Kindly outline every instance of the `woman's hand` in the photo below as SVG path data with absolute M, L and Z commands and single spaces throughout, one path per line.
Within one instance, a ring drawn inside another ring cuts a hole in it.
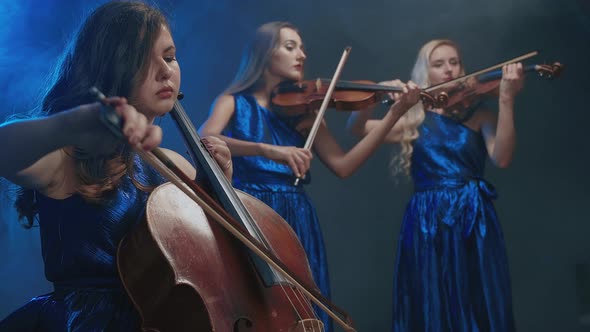
M 393 97 L 396 103 L 390 107 L 390 111 L 394 111 L 400 112 L 404 114 L 414 105 L 419 101 L 421 90 L 414 82 L 410 81 L 409 80 L 407 84 L 399 81 L 400 80 L 388 81 L 392 84 L 396 84 L 394 86 L 400 87 L 403 91 L 393 93 Z
M 233 165 L 230 151 L 227 145 L 224 141 L 217 137 L 213 136 L 202 137 L 201 140 L 218 164 L 224 173 L 224 174 L 228 180 L 231 180 L 233 175 Z
M 292 170 L 295 176 L 299 178 L 302 178 L 310 168 L 311 160 L 313 157 L 312 153 L 308 150 L 291 146 L 279 146 L 267 144 L 262 144 L 262 155 L 267 158 L 279 163 L 288 165 Z
M 405 85 L 401 80 L 397 79 L 394 80 L 384 81 L 378 83 L 378 84 L 392 87 L 403 88 Z M 398 101 L 401 96 L 402 92 L 388 92 L 389 97 L 396 102 Z
M 500 99 L 513 100 L 515 97 L 521 90 L 524 84 L 524 76 L 523 67 L 521 63 L 512 63 L 504 66 L 502 70 L 502 77 L 499 90 L 500 92 Z
M 122 120 L 123 125 L 121 132 L 124 140 L 133 147 L 147 151 L 151 150 L 158 146 L 162 140 L 162 131 L 160 127 L 149 123 L 146 117 L 132 106 L 128 104 L 126 98 L 116 97 L 111 97 L 106 99 L 106 103 L 113 107 Z M 87 125 L 80 126 L 81 131 L 79 140 L 77 140 L 76 147 L 85 152 L 94 155 L 107 155 L 115 151 L 120 139 L 113 135 L 106 126 L 100 120 L 100 112 L 104 112 L 102 104 L 96 103 L 91 104 L 82 105 L 73 110 L 85 114 L 91 115 L 81 117 L 86 120 Z
M 421 90 L 415 83 L 410 80 L 408 83 L 403 85 L 403 92 L 397 96 L 396 103 L 398 103 L 407 110 L 418 102 L 420 97 Z
M 396 87 L 402 90 L 398 92 L 388 92 L 389 96 L 397 103 L 403 103 L 401 106 L 407 109 L 415 104 L 419 101 L 420 94 L 420 90 L 417 85 L 413 81 L 409 81 L 405 83 L 398 79 L 395 80 L 379 82 L 378 84 L 387 86 Z
M 130 145 L 137 148 L 140 148 L 146 151 L 152 150 L 160 144 L 162 140 L 162 131 L 160 127 L 149 123 L 145 115 L 137 111 L 133 106 L 128 104 L 126 98 L 108 98 L 107 101 L 110 105 L 114 107 L 117 112 L 123 119 L 123 125 L 122 132 L 125 138 Z

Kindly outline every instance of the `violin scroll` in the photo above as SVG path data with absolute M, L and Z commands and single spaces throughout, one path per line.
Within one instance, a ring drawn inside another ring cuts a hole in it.
M 421 91 L 420 95 L 420 99 L 422 102 L 425 108 L 443 108 L 447 105 L 449 100 L 449 96 L 447 92 L 442 92 L 435 95 L 432 94 L 424 91 Z
M 552 63 L 554 64 L 548 65 L 545 64 L 541 65 L 535 65 L 535 69 L 538 73 L 540 77 L 550 79 L 556 78 L 560 76 L 564 66 L 561 63 L 557 62 Z

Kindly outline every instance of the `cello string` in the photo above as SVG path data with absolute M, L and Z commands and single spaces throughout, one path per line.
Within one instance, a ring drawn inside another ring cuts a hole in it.
M 284 274 L 289 277 L 291 276 L 278 265 L 267 255 L 252 243 L 250 239 L 241 234 L 234 226 L 223 217 L 210 205 L 203 200 L 185 181 L 190 181 L 186 175 L 182 173 L 166 155 L 158 148 L 154 148 L 152 152 L 146 152 L 138 144 L 131 147 L 140 157 L 151 165 L 156 170 L 190 198 L 199 205 L 203 211 L 215 219 L 218 223 L 235 236 L 261 257 L 269 260 L 271 266 L 275 265 Z M 105 123 L 108 128 L 112 130 L 114 134 L 120 134 L 117 127 L 119 126 L 118 119 L 115 112 L 103 114 Z M 278 283 L 300 321 L 302 320 L 301 315 L 286 291 L 282 283 Z M 91 91 L 103 105 L 110 107 L 106 102 L 106 97 L 98 89 L 94 88 Z M 291 277 L 299 287 L 304 287 L 295 280 Z M 115 119 L 106 117 L 115 114 Z M 271 268 L 271 270 L 277 277 L 277 272 Z M 216 162 L 214 164 L 219 172 L 219 167 Z M 180 173 L 176 175 L 175 170 Z M 176 107 L 179 102 L 175 102 Z M 182 176 L 187 178 L 183 180 Z M 223 174 L 223 179 L 226 179 Z M 269 247 L 265 244 L 264 247 Z
M 315 328 L 314 323 L 317 322 L 319 331 L 324 331 L 323 326 L 323 324 L 319 318 L 316 314 L 314 309 L 313 308 L 311 301 L 304 296 L 304 295 L 299 289 L 296 288 L 291 290 L 294 294 L 295 297 L 301 301 L 305 302 L 305 305 L 302 304 L 303 307 L 306 308 L 306 314 L 308 309 L 309 310 L 311 311 L 311 316 L 312 316 L 316 319 L 310 320 L 312 331 L 315 331 Z M 303 325 L 305 328 L 305 321 L 303 321 Z
M 301 293 L 305 294 L 307 299 L 312 300 L 340 325 L 349 331 L 356 331 L 349 324 L 345 322 L 338 316 L 302 284 L 292 276 L 280 265 L 274 261 L 272 257 L 257 247 L 256 244 L 245 235 L 229 221 L 224 217 L 214 208 L 196 193 L 195 189 L 191 188 L 188 184 L 193 182 L 158 148 L 154 148 L 151 152 L 147 152 L 140 148 L 139 143 L 135 146 L 131 146 L 134 151 L 178 188 L 201 207 L 201 209 L 216 221 L 219 225 L 223 227 L 247 247 L 253 251 L 267 263 L 271 266 L 271 270 L 277 276 L 277 268 L 292 286 L 298 289 Z M 109 105 L 106 101 L 106 97 L 97 89 L 93 87 L 91 92 L 107 109 L 102 120 L 115 135 L 121 135 L 118 128 L 119 124 L 119 119 L 114 111 L 108 112 Z M 213 164 L 219 172 L 219 164 L 213 163 Z M 267 245 L 263 245 L 270 251 L 273 249 Z M 293 307 L 294 311 L 299 315 L 296 307 Z M 260 241 L 253 240 L 261 246 Z M 236 193 L 231 186 L 234 196 Z M 284 288 L 281 283 L 281 287 L 285 293 Z M 174 105 L 179 105 L 177 101 Z M 178 170 L 178 175 L 174 172 Z M 226 180 L 224 175 L 222 179 Z
M 191 198 L 198 203 L 204 211 L 208 212 L 207 210 L 212 208 L 198 196 L 196 194 L 189 186 L 172 171 L 159 159 L 151 153 L 146 152 L 140 149 L 135 149 L 136 152 L 153 167 Z M 297 315 L 300 321 L 302 321 L 302 316 L 286 290 L 284 284 L 279 284 L 279 285 L 294 311 Z M 300 303 L 303 308 L 305 308 L 305 313 L 309 315 L 314 315 L 314 311 L 312 309 L 310 314 L 307 307 Z M 273 269 L 270 270 L 276 275 L 278 273 Z M 297 300 L 301 302 L 301 298 Z
M 197 146 L 204 150 L 202 154 L 208 166 L 214 174 L 221 187 L 234 206 L 240 207 L 246 218 L 243 222 L 248 222 L 251 227 L 245 227 L 256 237 L 263 240 L 258 242 L 276 256 L 276 252 L 272 247 L 264 234 L 254 221 L 253 217 L 236 194 L 232 186 L 226 178 L 218 164 L 214 161 L 209 151 L 201 146 Z M 191 122 L 179 101 L 175 101 L 175 106 L 176 110 L 175 114 L 190 133 L 196 142 L 200 138 Z M 279 281 L 278 285 L 291 305 L 294 311 L 301 321 L 302 316 L 293 300 L 289 295 L 282 282 L 279 274 L 272 268 L 270 270 L 275 279 Z M 314 312 L 310 305 L 309 308 L 304 305 L 300 297 L 295 298 L 305 310 L 305 315 L 310 316 L 310 307 L 312 315 Z

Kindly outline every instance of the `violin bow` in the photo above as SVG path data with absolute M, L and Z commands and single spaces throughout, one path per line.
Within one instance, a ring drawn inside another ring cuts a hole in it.
M 347 46 L 344 50 L 339 63 L 332 79 L 330 82 L 328 89 L 320 107 L 317 113 L 316 118 L 311 128 L 304 146 L 304 149 L 311 150 L 314 140 L 328 105 L 343 67 L 346 61 L 351 50 L 351 46 Z M 297 177 L 295 180 L 294 185 L 297 186 L 301 178 Z
M 463 82 L 470 78 L 502 67 L 505 65 L 525 60 L 535 56 L 540 53 L 537 51 L 533 51 L 503 62 L 483 69 L 477 71 L 457 78 L 446 82 L 429 87 L 423 90 L 427 93 Z M 443 105 L 434 105 L 437 106 L 444 107 L 446 102 L 444 99 L 440 100 L 437 97 L 436 99 L 439 103 L 443 103 Z

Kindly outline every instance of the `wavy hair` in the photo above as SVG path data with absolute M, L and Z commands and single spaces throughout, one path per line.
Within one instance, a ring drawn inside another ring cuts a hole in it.
M 35 116 L 49 116 L 82 104 L 94 102 L 89 90 L 93 85 L 107 95 L 130 97 L 133 88 L 145 78 L 153 46 L 163 26 L 170 28 L 167 20 L 160 11 L 142 2 L 113 1 L 100 6 L 87 17 L 64 52 L 53 76 L 52 83 L 45 93 L 40 110 Z M 142 190 L 151 189 L 134 180 L 132 166 L 133 158 L 129 150 L 121 146 L 113 155 L 105 157 L 90 156 L 75 148 L 71 151 L 63 149 L 75 159 L 75 172 L 80 182 L 76 192 L 86 200 L 92 203 L 100 204 L 106 196 L 117 188 L 123 176 L 128 173 L 136 186 Z M 20 219 L 26 219 L 22 224 L 27 228 L 34 226 L 34 218 L 37 213 L 37 204 L 34 190 L 19 188 L 15 204 Z
M 399 152 L 394 154 L 390 162 L 390 168 L 394 176 L 395 175 L 403 174 L 410 177 L 411 161 L 413 151 L 413 147 L 412 143 L 419 137 L 419 133 L 417 129 L 422 123 L 425 117 L 424 109 L 422 103 L 418 103 L 412 107 L 404 114 L 400 120 L 402 134 L 401 135 Z M 445 45 L 449 46 L 455 49 L 458 53 L 461 65 L 460 75 L 464 75 L 464 69 L 460 49 L 456 43 L 447 39 L 438 39 L 430 41 L 423 45 L 419 52 L 411 74 L 411 80 L 417 84 L 422 89 L 431 86 L 428 71 L 430 64 L 430 57 L 434 50 L 440 46 Z

